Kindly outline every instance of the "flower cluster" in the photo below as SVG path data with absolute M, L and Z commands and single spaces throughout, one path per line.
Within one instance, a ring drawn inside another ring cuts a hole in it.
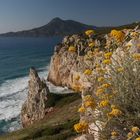
M 86 91 L 85 88 L 82 90 L 82 104 L 78 111 L 85 119 L 87 123 L 88 121 L 88 114 L 92 115 L 93 120 L 92 123 L 97 126 L 96 120 L 100 122 L 98 126 L 98 132 L 101 138 L 110 140 L 114 139 L 115 140 L 119 139 L 138 140 L 140 139 L 140 131 L 139 129 L 140 125 L 140 121 L 137 122 L 140 109 L 140 104 L 138 99 L 140 98 L 140 90 L 139 85 L 140 79 L 139 74 L 140 76 L 140 56 L 138 44 L 130 45 L 130 47 L 126 47 L 126 45 L 131 39 L 136 42 L 139 40 L 140 32 L 133 30 L 124 31 L 112 30 L 110 34 L 107 35 L 106 42 L 103 51 L 98 47 L 96 45 L 95 41 L 93 41 L 92 35 L 94 34 L 94 30 L 89 30 L 84 33 L 89 37 L 86 38 L 90 41 L 86 44 L 90 47 L 85 46 L 88 51 L 86 52 L 84 57 L 93 58 L 85 60 L 87 65 L 83 68 L 88 68 L 83 71 L 83 74 L 85 77 L 91 84 L 90 90 Z M 84 132 L 88 133 L 89 123 L 85 125 L 81 124 L 81 120 L 78 124 L 74 125 L 75 130 L 79 133 Z M 136 46 L 135 51 L 133 51 L 132 47 Z M 77 76 L 76 80 L 79 80 L 81 77 Z M 129 133 L 130 127 L 132 127 L 131 131 Z M 139 127 L 133 125 L 137 124 Z M 90 118 L 90 122 L 91 124 L 91 115 Z M 83 61 L 83 65 L 85 64 Z
M 90 36 L 94 34 L 96 32 L 93 30 L 89 30 L 85 31 L 85 34 L 88 36 Z
M 85 132 L 88 128 L 88 123 L 84 122 L 86 121 L 81 121 L 81 122 L 74 125 L 74 128 L 76 132 L 80 133 L 81 132 Z
M 110 35 L 118 41 L 120 41 L 120 42 L 124 40 L 125 35 L 122 31 L 112 30 L 110 34 Z
M 69 52 L 76 52 L 76 47 L 72 46 L 71 45 L 68 49 Z

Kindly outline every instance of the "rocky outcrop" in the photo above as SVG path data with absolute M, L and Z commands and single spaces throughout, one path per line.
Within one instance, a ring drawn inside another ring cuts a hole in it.
M 52 110 L 52 108 L 48 108 L 46 104 L 47 100 L 48 100 L 47 95 L 49 94 L 49 90 L 45 82 L 46 81 L 41 80 L 38 75 L 36 70 L 33 68 L 30 69 L 29 78 L 29 88 L 27 100 L 25 102 L 22 107 L 21 114 L 21 120 L 23 127 L 25 127 L 29 125 L 34 123 L 34 122 L 43 118 L 47 112 L 48 112 Z
M 90 97 L 94 96 L 97 90 L 96 90 L 98 86 L 97 79 L 98 78 L 102 75 L 107 76 L 104 74 L 106 69 L 109 74 L 110 68 L 106 62 L 106 60 L 110 62 L 110 60 L 113 65 L 115 65 L 117 59 L 117 63 L 121 63 L 123 61 L 118 59 L 122 59 L 124 55 L 127 52 L 124 50 L 129 50 L 131 54 L 135 53 L 139 53 L 139 44 L 138 46 L 133 43 L 130 45 L 130 49 L 126 44 L 121 43 L 123 42 L 118 42 L 109 34 L 105 37 L 109 38 L 104 42 L 104 37 L 99 39 L 97 35 L 96 38 L 91 36 L 77 35 L 68 36 L 63 39 L 62 43 L 55 48 L 55 52 L 51 60 L 50 71 L 49 70 L 48 80 L 58 86 L 66 86 L 70 88 L 77 89 L 81 92 L 82 101 L 81 105 L 85 107 L 85 98 L 87 94 Z M 99 114 L 93 109 L 89 106 L 90 107 L 86 107 L 86 112 L 80 114 L 80 119 L 81 123 L 83 121 L 88 122 L 88 133 L 81 136 L 75 139 L 76 140 L 99 140 L 99 128 L 102 128 L 100 121 L 95 121 L 93 116 L 99 117 L 94 114 Z M 105 55 L 109 53 L 111 52 L 112 58 L 107 58 L 109 57 Z M 131 40 L 127 39 L 126 43 Z M 115 42 L 114 45 L 113 47 L 112 42 Z M 115 47 L 116 45 L 120 47 L 116 48 Z M 111 49 L 109 48 L 108 50 L 108 47 L 112 47 Z M 88 72 L 84 71 L 88 70 Z M 132 40 L 134 41 L 133 37 Z M 76 77 L 79 76 L 79 78 Z
M 72 88 L 77 86 L 84 87 L 82 86 L 89 87 L 91 86 L 86 77 L 83 73 L 86 70 L 84 69 L 89 69 L 93 70 L 94 64 L 95 66 L 94 59 L 95 58 L 91 58 L 91 60 L 87 59 L 91 56 L 87 56 L 86 54 L 91 51 L 89 50 L 92 48 L 88 47 L 88 44 L 94 40 L 96 39 L 92 38 L 89 39 L 89 38 L 83 35 L 74 35 L 70 36 L 66 36 L 63 40 L 62 43 L 56 46 L 55 48 L 55 52 L 51 59 L 50 69 L 49 72 L 48 77 L 48 81 L 52 82 L 54 85 Z M 70 46 L 73 46 L 77 49 L 75 50 L 77 51 L 73 52 L 68 51 L 68 50 Z M 79 78 L 81 79 L 77 80 L 77 76 L 81 77 Z M 98 42 L 96 42 L 95 43 L 98 47 Z M 99 39 L 98 36 L 97 38 Z

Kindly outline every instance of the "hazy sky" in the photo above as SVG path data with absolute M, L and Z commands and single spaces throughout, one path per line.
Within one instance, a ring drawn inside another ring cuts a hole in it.
M 120 25 L 137 21 L 140 21 L 140 0 L 0 0 L 0 33 L 5 32 L 11 31 L 15 31 L 32 28 L 44 25 L 49 22 L 52 18 L 57 17 L 59 17 L 63 19 L 71 19 L 79 21 L 84 23 L 98 26 L 111 25 Z

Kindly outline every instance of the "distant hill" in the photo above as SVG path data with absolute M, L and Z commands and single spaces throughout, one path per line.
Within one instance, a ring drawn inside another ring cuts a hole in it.
M 52 19 L 49 23 L 43 26 L 29 30 L 20 31 L 16 32 L 10 32 L 2 34 L 0 34 L 0 36 L 7 37 L 40 37 L 59 36 L 63 36 L 78 33 L 80 33 L 88 29 L 92 29 L 96 30 L 97 33 L 101 34 L 110 32 L 110 30 L 114 28 L 116 29 L 133 28 L 138 25 L 140 25 L 140 22 L 130 24 L 116 27 L 100 27 L 89 25 L 84 24 L 73 20 L 63 20 L 57 17 L 57 18 Z
M 29 30 L 14 32 L 10 32 L 2 34 L 0 34 L 0 36 L 17 37 L 15 36 L 20 37 L 31 37 L 48 36 L 60 36 L 60 35 L 62 36 L 72 34 L 78 33 L 84 31 L 88 29 L 94 29 L 97 27 L 88 25 L 85 24 L 82 24 L 82 23 L 71 20 L 63 20 L 59 18 L 55 18 L 53 19 L 47 24 L 41 27 L 36 28 Z

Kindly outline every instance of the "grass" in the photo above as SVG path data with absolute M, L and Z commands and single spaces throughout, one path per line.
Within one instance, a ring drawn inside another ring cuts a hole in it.
M 80 96 L 79 94 L 70 94 L 68 95 L 50 95 L 51 97 L 52 102 L 50 102 L 51 105 L 53 101 L 54 109 L 54 111 L 46 115 L 46 116 L 43 120 L 39 121 L 27 128 L 21 129 L 19 130 L 0 137 L 0 140 L 66 140 L 72 137 L 77 135 L 73 129 L 73 125 L 79 121 L 79 115 L 77 112 L 78 107 L 81 101 Z

